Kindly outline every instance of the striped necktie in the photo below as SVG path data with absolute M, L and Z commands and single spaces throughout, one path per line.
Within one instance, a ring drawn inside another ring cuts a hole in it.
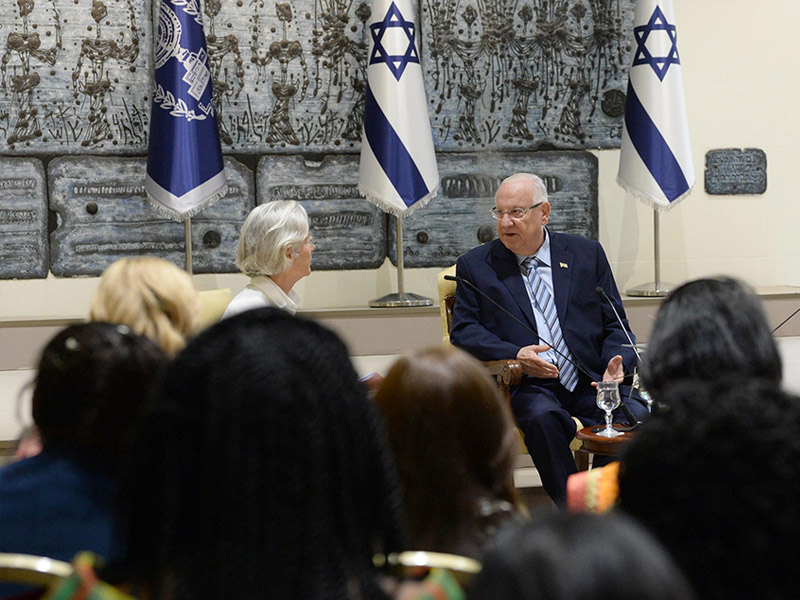
M 574 390 L 578 381 L 578 372 L 572 361 L 573 357 L 564 340 L 552 295 L 543 280 L 537 273 L 537 268 L 540 263 L 538 257 L 528 256 L 520 265 L 520 269 L 528 284 L 538 308 L 542 314 L 549 329 L 550 341 L 557 352 L 557 364 L 559 371 L 559 379 L 564 387 L 570 391 Z M 564 356 L 569 357 L 568 361 Z

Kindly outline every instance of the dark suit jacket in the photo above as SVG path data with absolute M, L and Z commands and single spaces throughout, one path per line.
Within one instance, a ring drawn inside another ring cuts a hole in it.
M 637 360 L 633 349 L 621 347 L 629 342 L 607 302 L 597 294 L 596 288 L 601 285 L 611 298 L 630 332 L 619 294 L 604 251 L 598 242 L 573 235 L 555 233 L 548 230 L 550 237 L 554 299 L 563 335 L 578 364 L 588 371 L 596 381 L 600 380 L 609 360 L 616 354 L 622 354 L 626 373 L 632 373 Z M 468 286 L 460 283 L 457 287 L 451 334 L 452 343 L 482 360 L 514 359 L 522 346 L 539 343 L 537 337 Z M 457 261 L 456 275 L 471 282 L 536 332 L 536 323 L 527 293 L 514 254 L 505 247 L 498 238 L 461 256 Z

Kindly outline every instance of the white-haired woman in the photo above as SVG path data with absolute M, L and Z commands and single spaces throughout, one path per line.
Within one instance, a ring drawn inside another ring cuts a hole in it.
M 242 272 L 252 278 L 247 287 L 234 297 L 224 313 L 223 319 L 248 310 L 268 306 L 277 307 L 294 314 L 299 306 L 301 300 L 292 287 L 302 278 L 310 274 L 311 255 L 315 247 L 309 232 L 308 216 L 304 208 L 296 201 L 273 201 L 261 205 L 252 210 L 245 221 L 239 239 L 236 264 Z

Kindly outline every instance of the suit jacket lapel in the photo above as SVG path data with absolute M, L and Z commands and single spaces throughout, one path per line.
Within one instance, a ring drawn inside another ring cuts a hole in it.
M 552 275 L 554 291 L 554 300 L 559 320 L 563 327 L 567 314 L 569 303 L 569 296 L 571 284 L 571 274 L 569 266 L 573 264 L 574 254 L 568 250 L 568 245 L 565 239 L 561 237 L 558 233 L 554 233 L 548 230 L 550 237 L 550 244 L 552 267 Z
M 495 240 L 495 244 L 488 258 L 500 281 L 506 286 L 514 300 L 518 305 L 533 330 L 537 331 L 536 324 L 526 287 L 524 283 L 514 254 L 504 246 L 499 240 Z

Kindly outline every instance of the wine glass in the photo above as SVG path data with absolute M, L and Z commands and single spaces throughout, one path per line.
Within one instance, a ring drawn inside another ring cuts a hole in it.
M 597 383 L 597 390 L 596 403 L 599 408 L 605 411 L 605 428 L 596 433 L 598 436 L 610 438 L 617 437 L 624 434 L 613 429 L 612 424 L 612 411 L 620 406 L 621 400 L 619 390 L 618 383 L 614 381 L 603 381 Z

